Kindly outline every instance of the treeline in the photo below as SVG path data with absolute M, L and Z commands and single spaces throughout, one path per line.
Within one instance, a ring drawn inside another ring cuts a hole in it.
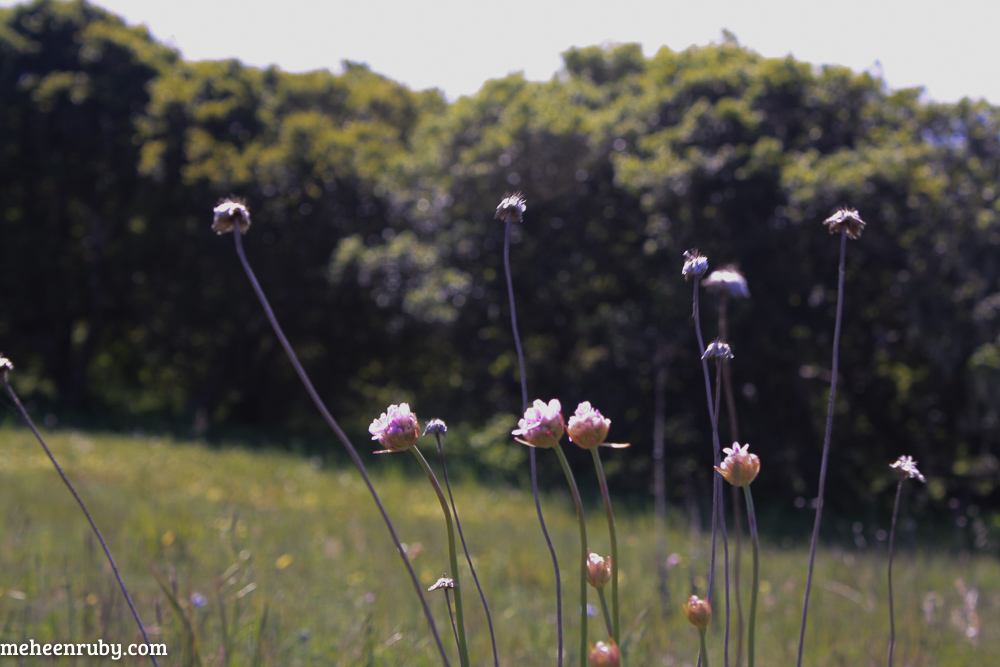
M 746 275 L 753 298 L 729 304 L 729 325 L 740 434 L 765 461 L 759 483 L 786 500 L 814 495 L 828 390 L 839 245 L 820 223 L 840 205 L 856 207 L 869 225 L 860 241 L 850 242 L 829 503 L 863 506 L 890 483 L 888 463 L 909 453 L 932 478 L 920 501 L 996 503 L 1000 469 L 1000 110 L 983 102 L 925 103 L 917 90 L 891 90 L 869 74 L 759 56 L 727 35 L 722 43 L 644 58 L 638 44 L 569 50 L 562 71 L 549 83 L 531 83 L 516 75 L 486 83 L 476 95 L 448 104 L 437 90 L 414 92 L 357 64 L 303 74 L 247 67 L 236 61 L 186 62 L 147 33 L 90 4 L 43 1 L 0 11 L 0 347 L 18 366 L 13 378 L 23 393 L 73 409 L 214 425 L 233 424 L 307 432 L 320 427 L 239 268 L 229 239 L 210 232 L 210 209 L 223 194 L 246 197 L 253 217 L 247 251 L 318 388 L 358 441 L 367 440 L 366 425 L 390 403 L 409 401 L 419 415 L 464 425 L 448 443 L 469 460 L 513 475 L 524 453 L 508 436 L 521 404 L 502 262 L 503 226 L 492 213 L 506 191 L 522 190 L 528 202 L 525 224 L 515 229 L 511 257 L 532 398 L 561 398 L 566 412 L 588 399 L 613 420 L 612 439 L 635 443 L 629 453 L 613 457 L 613 484 L 642 492 L 650 485 L 654 398 L 659 377 L 665 404 L 668 484 L 675 497 L 705 482 L 710 435 L 692 316 L 691 284 L 681 279 L 682 251 L 697 246 L 715 268 L 732 263 Z M 714 337 L 715 301 L 702 294 L 703 322 Z

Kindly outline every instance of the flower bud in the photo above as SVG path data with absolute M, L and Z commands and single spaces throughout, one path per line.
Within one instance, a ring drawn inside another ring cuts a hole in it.
M 727 454 L 721 465 L 714 467 L 728 482 L 735 486 L 741 486 L 753 482 L 760 470 L 760 459 L 755 455 L 748 452 L 748 444 L 741 446 L 737 443 L 733 443 L 733 448 L 724 448 L 723 452 Z
M 214 215 L 212 228 L 218 235 L 231 232 L 238 227 L 241 234 L 245 234 L 250 225 L 250 215 L 244 200 L 231 196 L 220 201 L 213 211 Z
M 712 613 L 710 603 L 706 600 L 701 599 L 697 596 L 691 595 L 684 607 L 684 613 L 691 624 L 700 630 L 706 629 L 710 622 Z
M 546 405 L 541 399 L 536 399 L 531 407 L 527 409 L 523 418 L 518 422 L 519 428 L 511 433 L 516 436 L 523 436 L 514 438 L 520 443 L 537 448 L 549 448 L 557 446 L 566 429 L 561 411 L 561 405 L 558 399 L 553 399 Z
M 373 440 L 377 440 L 385 449 L 374 453 L 388 453 L 404 451 L 408 449 L 416 442 L 420 435 L 419 423 L 416 415 L 412 413 L 407 402 L 397 405 L 390 405 L 386 412 L 372 422 L 369 428 Z
M 612 638 L 607 642 L 598 641 L 596 644 L 591 643 L 589 650 L 589 662 L 592 667 L 619 667 L 620 663 L 620 655 L 619 648 Z
M 432 419 L 426 424 L 423 435 L 444 435 L 447 431 L 446 423 L 440 419 Z
M 611 557 L 603 557 L 596 553 L 588 551 L 588 557 L 586 569 L 586 578 L 588 583 L 593 587 L 597 589 L 601 588 L 609 582 L 612 574 L 612 564 Z

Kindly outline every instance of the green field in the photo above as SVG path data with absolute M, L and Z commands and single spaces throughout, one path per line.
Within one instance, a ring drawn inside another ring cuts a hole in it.
M 57 430 L 48 441 L 103 530 L 154 642 L 166 642 L 170 655 L 159 664 L 252 665 L 432 665 L 440 663 L 405 571 L 355 469 L 331 469 L 289 454 L 210 448 L 194 443 Z M 104 558 L 83 517 L 29 431 L 5 427 L 0 438 L 0 641 L 134 642 L 137 633 Z M 459 514 L 493 613 L 502 665 L 555 665 L 556 640 L 553 574 L 529 492 L 469 483 L 455 488 Z M 946 555 L 930 545 L 898 552 L 894 569 L 897 642 L 895 665 L 986 665 L 1000 653 L 1000 564 L 992 557 Z M 679 512 L 668 517 L 668 552 L 681 556 L 669 575 L 674 614 L 664 615 L 657 590 L 653 515 L 617 512 L 622 574 L 622 617 L 630 665 L 686 665 L 697 660 L 697 635 L 679 610 L 694 581 L 701 594 L 707 570 L 707 539 L 692 539 Z M 805 664 L 817 666 L 885 665 L 889 628 L 884 541 L 860 551 L 854 544 L 823 548 L 817 563 Z M 369 463 L 378 490 L 426 587 L 447 570 L 446 535 L 438 502 L 427 482 L 380 458 Z M 808 552 L 805 537 L 795 549 L 762 544 L 758 665 L 794 665 Z M 562 566 L 567 665 L 578 665 L 578 531 L 569 497 L 553 493 L 542 502 Z M 462 572 L 473 665 L 491 665 L 489 634 L 469 575 Z M 594 509 L 587 520 L 594 551 L 609 551 L 603 513 Z M 456 656 L 441 592 L 429 598 L 447 647 Z M 709 631 L 711 665 L 722 665 L 722 633 L 717 627 Z M 598 616 L 590 621 L 591 640 L 605 639 Z M 723 619 L 721 598 L 716 604 L 716 619 Z M 425 454 L 435 453 L 429 441 L 423 440 Z

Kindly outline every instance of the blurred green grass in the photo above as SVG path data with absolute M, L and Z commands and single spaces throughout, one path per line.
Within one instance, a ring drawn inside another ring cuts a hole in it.
M 387 533 L 355 469 L 325 469 L 319 462 L 283 453 L 211 448 L 186 441 L 57 430 L 45 437 L 102 529 L 153 641 L 166 643 L 170 654 L 160 665 L 439 665 L 415 595 Z M 1 642 L 135 642 L 138 635 L 106 562 L 83 517 L 30 432 L 5 426 L 0 429 L 0 632 Z M 492 611 L 502 664 L 555 665 L 554 576 L 529 492 L 465 482 L 454 488 L 460 518 Z M 897 644 L 895 665 L 959 666 L 987 664 L 1000 653 L 1000 565 L 992 556 L 970 554 L 949 556 L 938 544 L 898 550 L 894 568 Z M 621 553 L 623 625 L 630 665 L 688 665 L 697 658 L 697 635 L 679 611 L 694 582 L 703 594 L 708 552 L 707 536 L 692 538 L 679 511 L 668 516 L 668 551 L 680 558 L 668 574 L 672 613 L 664 613 L 658 594 L 653 515 L 619 510 L 616 514 Z M 851 545 L 823 548 L 818 557 L 804 664 L 822 666 L 884 665 L 889 632 L 884 541 L 862 548 Z M 370 457 L 374 482 L 426 588 L 447 570 L 446 534 L 436 496 L 403 454 L 392 459 Z M 762 546 L 757 653 L 760 665 L 794 665 L 808 553 L 804 536 L 800 547 Z M 577 664 L 577 527 L 569 496 L 557 490 L 542 501 L 562 569 L 566 664 Z M 491 664 L 489 633 L 467 569 L 462 572 L 473 664 Z M 587 519 L 593 551 L 609 552 L 604 514 L 595 504 Z M 455 656 L 442 595 L 428 594 L 443 640 Z M 723 665 L 721 622 L 710 629 L 711 664 Z M 599 617 L 590 622 L 592 642 L 603 638 Z M 433 442 L 421 440 L 424 454 L 436 461 Z M 715 600 L 715 619 L 724 619 L 724 598 Z M 749 581 L 749 552 L 744 550 L 744 587 Z M 596 504 L 596 488 L 582 490 Z

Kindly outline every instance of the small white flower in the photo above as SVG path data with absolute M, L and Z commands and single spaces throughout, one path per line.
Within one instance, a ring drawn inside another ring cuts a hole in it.
M 909 456 L 901 456 L 898 460 L 890 465 L 890 467 L 897 470 L 902 477 L 911 479 L 915 478 L 926 484 L 926 479 L 919 471 L 916 466 L 916 462 Z

